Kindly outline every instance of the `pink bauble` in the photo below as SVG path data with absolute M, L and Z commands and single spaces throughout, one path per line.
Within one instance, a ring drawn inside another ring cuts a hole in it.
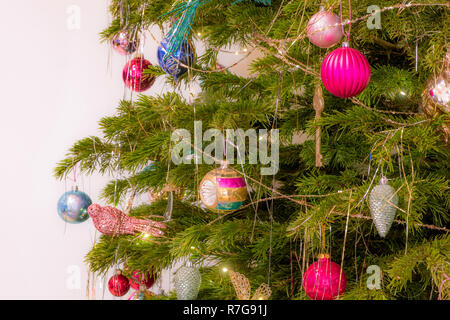
M 117 271 L 116 275 L 110 278 L 109 282 L 108 283 L 108 288 L 111 294 L 118 297 L 125 295 L 128 292 L 130 288 L 130 284 L 128 278 L 127 278 L 121 274 L 121 271 Z
M 346 277 L 344 272 L 339 265 L 331 261 L 329 255 L 320 255 L 318 260 L 309 266 L 306 271 L 303 278 L 303 287 L 307 295 L 314 300 L 332 300 L 343 294 L 346 288 Z
M 150 88 L 153 84 L 155 80 L 155 76 L 148 74 L 144 74 L 143 71 L 153 65 L 141 55 L 137 55 L 126 64 L 123 70 L 123 80 L 128 88 L 132 90 L 137 92 L 141 92 L 146 90 Z
M 115 51 L 122 55 L 128 55 L 134 53 L 137 49 L 139 45 L 139 41 L 137 37 L 135 36 L 131 36 L 129 32 L 125 30 L 123 30 L 116 34 L 111 41 L 111 44 Z
M 143 274 L 138 271 L 133 271 L 132 275 L 130 278 L 130 284 L 132 289 L 138 290 L 140 289 L 140 285 L 144 285 L 147 289 L 151 287 L 154 283 L 155 282 L 155 278 L 152 274 L 148 272 L 145 274 Z
M 327 48 L 331 47 L 335 45 L 340 41 L 343 36 L 339 17 L 335 14 L 331 12 L 325 11 L 322 6 L 320 11 L 312 16 L 308 23 L 307 28 L 307 35 L 310 41 L 315 45 L 322 48 Z
M 370 80 L 371 71 L 369 63 L 362 53 L 355 49 L 348 47 L 348 44 L 344 42 L 343 47 L 334 50 L 325 57 L 321 67 L 321 79 L 326 89 L 335 96 L 343 98 L 353 97 L 361 93 L 367 86 Z

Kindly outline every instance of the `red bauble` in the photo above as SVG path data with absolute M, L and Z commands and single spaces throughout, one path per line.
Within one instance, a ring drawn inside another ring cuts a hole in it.
M 367 86 L 369 82 L 371 73 L 369 63 L 362 53 L 355 49 L 348 47 L 348 43 L 344 43 L 342 48 L 335 49 L 325 57 L 321 67 L 321 79 L 326 89 L 335 96 L 343 98 L 353 97 L 361 93 Z
M 146 90 L 150 88 L 153 84 L 155 80 L 155 76 L 148 74 L 144 74 L 142 70 L 146 69 L 152 65 L 148 60 L 144 59 L 142 55 L 137 55 L 126 64 L 123 70 L 123 80 L 128 88 L 132 90 L 137 92 L 141 92 Z
M 303 287 L 307 295 L 314 300 L 332 300 L 343 294 L 346 288 L 346 277 L 344 272 L 339 265 L 331 261 L 329 255 L 321 254 L 318 260 L 309 266 L 306 271 L 303 278 Z
M 328 48 L 333 46 L 337 44 L 341 39 L 343 35 L 341 30 L 340 21 L 339 17 L 335 14 L 329 11 L 325 11 L 322 6 L 320 11 L 312 16 L 308 23 L 307 28 L 307 35 L 310 41 L 315 45 L 322 48 Z
M 145 274 L 143 274 L 138 271 L 133 271 L 132 275 L 130 277 L 130 284 L 132 289 L 138 290 L 140 289 L 140 285 L 145 285 L 147 289 L 151 287 L 154 283 L 155 282 L 155 278 L 152 274 L 148 272 Z
M 123 276 L 119 270 L 113 277 L 111 277 L 108 283 L 108 288 L 111 294 L 118 297 L 125 295 L 129 290 L 130 288 L 130 283 L 127 277 Z

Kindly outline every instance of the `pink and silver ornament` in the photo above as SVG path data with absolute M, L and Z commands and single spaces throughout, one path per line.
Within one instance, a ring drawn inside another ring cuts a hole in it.
M 339 43 L 343 36 L 340 24 L 340 20 L 338 16 L 331 12 L 325 10 L 322 6 L 319 12 L 313 15 L 309 21 L 307 27 L 307 35 L 310 41 L 315 45 L 321 48 L 329 48 Z
M 135 36 L 137 35 L 130 35 L 129 31 L 123 30 L 116 34 L 111 41 L 111 44 L 115 51 L 122 55 L 127 55 L 131 54 L 135 52 L 139 46 L 139 39 Z

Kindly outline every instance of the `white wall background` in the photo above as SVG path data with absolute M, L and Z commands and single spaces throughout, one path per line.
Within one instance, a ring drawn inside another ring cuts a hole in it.
M 101 44 L 98 35 L 109 23 L 108 0 L 17 0 L 0 3 L 0 18 L 1 42 L 0 57 L 2 74 L 0 79 L 1 103 L 0 131 L 2 151 L 0 162 L 2 181 L 0 185 L 1 208 L 0 257 L 0 299 L 85 299 L 87 275 L 84 256 L 92 246 L 96 234 L 91 219 L 79 225 L 66 224 L 57 216 L 56 203 L 61 194 L 71 187 L 71 182 L 58 181 L 51 176 L 53 168 L 75 141 L 90 135 L 98 135 L 97 124 L 101 117 L 113 114 L 118 103 L 125 93 L 121 73 L 126 58 L 112 52 L 108 44 Z M 96 203 L 101 188 L 108 179 L 104 177 L 81 177 L 79 185 Z M 148 36 L 144 53 L 147 59 L 156 64 L 156 43 Z M 73 4 L 80 9 L 80 29 L 70 29 L 74 11 L 66 12 Z M 152 88 L 144 93 L 149 95 L 172 89 L 166 86 L 161 76 Z M 105 293 L 98 286 L 96 298 L 113 299 L 106 288 Z M 171 279 L 166 274 L 163 278 L 162 288 L 167 289 Z M 221 64 L 231 63 L 239 57 L 232 55 Z M 78 270 L 80 277 L 80 287 L 76 287 Z

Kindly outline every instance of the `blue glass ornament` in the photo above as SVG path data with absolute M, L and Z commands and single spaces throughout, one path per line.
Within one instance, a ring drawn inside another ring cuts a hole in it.
M 75 190 L 69 191 L 63 194 L 59 199 L 57 204 L 57 208 L 58 214 L 65 222 L 73 224 L 77 224 L 86 221 L 89 217 L 88 211 L 88 207 L 92 204 L 92 200 L 90 198 L 86 193 L 82 192 L 75 188 Z
M 185 67 L 180 65 L 179 61 L 180 62 L 185 65 L 189 66 L 193 65 L 195 57 L 195 53 L 193 47 L 188 41 L 184 41 L 179 48 L 174 51 L 171 55 L 167 56 L 168 41 L 166 39 L 161 42 L 157 52 L 158 62 L 160 66 L 165 72 L 174 77 L 176 82 L 182 75 L 186 73 L 188 69 Z

